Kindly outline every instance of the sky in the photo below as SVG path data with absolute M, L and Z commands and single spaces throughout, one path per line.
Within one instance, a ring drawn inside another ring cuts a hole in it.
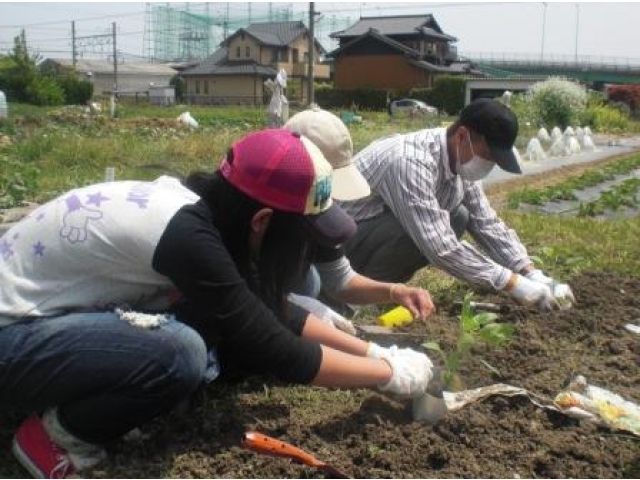
M 477 56 L 511 56 L 552 59 L 574 59 L 605 61 L 615 59 L 617 63 L 640 64 L 640 2 L 421 2 L 383 2 L 315 2 L 315 10 L 321 14 L 323 28 L 318 31 L 319 40 L 328 51 L 336 47 L 326 36 L 332 31 L 344 29 L 362 16 L 410 15 L 431 13 L 445 33 L 458 38 L 457 47 L 460 54 L 473 54 Z M 29 50 L 47 58 L 71 58 L 71 21 L 75 20 L 77 38 L 112 34 L 112 23 L 116 23 L 117 51 L 145 57 L 151 50 L 147 8 L 152 4 L 137 2 L 0 2 L 0 54 L 7 54 L 13 46 L 13 39 L 24 28 Z M 238 23 L 251 17 L 253 21 L 267 21 L 268 12 L 282 12 L 288 8 L 296 19 L 306 19 L 309 3 L 236 2 L 232 3 L 174 2 L 157 2 L 156 6 L 166 5 L 203 14 L 209 9 L 210 15 L 219 18 L 226 10 Z M 96 37 L 83 41 L 92 45 L 80 45 L 80 53 L 87 58 L 107 58 L 113 50 L 106 37 Z

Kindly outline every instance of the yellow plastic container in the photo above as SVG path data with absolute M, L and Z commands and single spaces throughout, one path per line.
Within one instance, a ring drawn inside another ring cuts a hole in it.
M 413 319 L 411 312 L 403 306 L 399 306 L 391 310 L 378 317 L 378 320 L 381 325 L 387 327 L 395 327 L 411 323 Z

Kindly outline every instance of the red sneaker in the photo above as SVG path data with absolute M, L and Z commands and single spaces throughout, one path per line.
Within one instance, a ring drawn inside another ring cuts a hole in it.
M 18 460 L 35 478 L 56 479 L 66 478 L 76 471 L 66 450 L 54 443 L 46 432 L 41 419 L 35 414 L 24 421 L 17 431 L 14 437 L 12 451 Z

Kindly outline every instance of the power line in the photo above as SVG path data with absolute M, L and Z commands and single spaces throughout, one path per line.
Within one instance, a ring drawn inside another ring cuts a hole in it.
M 136 12 L 132 13 L 113 14 L 98 16 L 75 19 L 75 21 L 89 21 L 106 19 L 115 18 L 119 18 L 136 16 L 145 14 L 143 12 Z M 18 25 L 0 25 L 0 28 L 19 28 L 38 27 L 46 25 L 52 25 L 66 23 L 64 24 L 69 24 L 71 20 L 61 20 L 57 21 L 54 21 L 38 23 Z

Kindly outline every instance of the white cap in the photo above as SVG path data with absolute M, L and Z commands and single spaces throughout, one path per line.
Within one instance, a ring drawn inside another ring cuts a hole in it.
M 332 185 L 332 197 L 338 200 L 353 200 L 368 196 L 371 191 L 368 183 L 355 166 L 352 159 L 353 151 L 353 143 L 349 132 L 345 124 L 336 115 L 315 106 L 291 117 L 283 127 L 308 138 L 317 146 L 334 169 Z

